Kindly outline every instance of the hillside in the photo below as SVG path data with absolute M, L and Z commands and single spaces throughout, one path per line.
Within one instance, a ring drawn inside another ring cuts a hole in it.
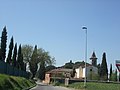
M 22 77 L 8 76 L 9 75 L 0 74 L 0 90 L 23 90 L 35 85 L 36 84 L 32 81 L 26 79 Z

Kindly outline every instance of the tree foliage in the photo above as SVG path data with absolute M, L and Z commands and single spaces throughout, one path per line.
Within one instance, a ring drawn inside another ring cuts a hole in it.
M 17 43 L 16 43 L 14 48 L 12 60 L 12 64 L 15 68 L 17 64 Z
M 74 63 L 73 64 L 72 60 L 69 61 L 71 62 L 65 63 L 64 68 L 71 69 L 73 69 Z
M 39 78 L 40 80 L 44 80 L 45 78 L 45 62 L 42 60 L 40 64 L 40 67 L 38 73 L 39 71 Z
M 46 70 L 45 71 L 47 72 L 51 70 L 55 69 L 57 68 L 53 65 L 48 65 L 50 66 L 46 66 Z
M 37 49 L 37 45 L 35 45 L 33 53 L 31 59 L 29 63 L 29 67 L 32 74 L 32 80 L 35 76 L 38 68 L 38 60 Z
M 0 47 L 0 60 L 2 60 L 2 52 Z
M 7 60 L 6 62 L 10 64 L 12 64 L 12 51 L 14 46 L 13 37 L 12 37 L 10 42 L 8 55 Z
M 106 59 L 106 53 L 104 51 L 102 59 L 101 70 L 100 68 L 101 72 L 100 70 L 100 76 L 102 80 L 108 80 L 108 71 Z
M 39 72 L 40 70 L 41 68 L 42 70 L 43 72 L 43 67 L 45 72 L 47 70 L 45 69 L 47 65 L 48 66 L 54 64 L 55 60 L 55 58 L 52 58 L 49 54 L 49 52 L 47 52 L 43 49 L 41 48 L 37 48 L 37 44 L 34 48 L 34 51 L 33 48 L 31 45 L 23 45 L 22 48 L 22 50 L 24 62 L 28 62 L 29 63 L 29 67 L 32 74 L 32 78 L 36 77 L 35 76 L 35 75 L 38 76 L 39 78 L 40 73 L 39 73 L 37 73 L 37 72 L 37 69 L 38 71 Z M 43 64 L 44 66 L 41 65 L 41 63 L 45 63 Z M 38 63 L 40 67 L 39 66 L 39 70 L 38 67 Z M 37 74 L 38 75 L 36 75 L 36 72 Z M 43 73 L 42 75 L 44 75 Z
M 117 81 L 117 69 L 114 71 L 113 72 L 111 76 L 111 81 Z
M 38 58 L 40 67 L 38 73 L 38 77 L 42 80 L 46 79 L 45 78 L 45 76 L 46 68 L 45 70 L 46 66 L 54 64 L 55 60 L 55 59 L 50 56 L 48 51 L 47 53 L 44 49 L 40 48 L 38 50 Z
M 117 68 L 115 71 L 115 81 L 117 81 Z
M 28 63 L 31 59 L 31 58 L 33 51 L 33 46 L 29 45 L 24 45 L 22 46 L 22 50 L 23 58 L 24 62 Z
M 1 39 L 1 56 L 3 61 L 5 61 L 6 56 L 6 52 L 7 42 L 7 34 L 6 25 L 3 29 Z
M 109 78 L 111 82 L 112 76 L 112 64 L 110 64 L 110 77 Z
M 19 46 L 18 52 L 17 63 L 17 67 L 21 70 L 23 70 L 24 64 L 23 59 L 23 55 L 21 51 L 21 43 Z
M 50 56 L 49 54 L 50 53 L 41 48 L 40 47 L 37 51 L 38 53 L 38 57 L 39 63 L 43 60 L 45 62 L 45 66 L 51 65 L 55 64 L 55 58 Z

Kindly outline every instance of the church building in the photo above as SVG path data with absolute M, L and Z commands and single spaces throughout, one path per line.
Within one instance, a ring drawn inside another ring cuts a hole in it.
M 87 80 L 91 80 L 92 78 L 92 76 L 97 75 L 98 75 L 97 61 L 97 58 L 95 52 L 93 52 L 91 58 L 90 57 L 91 63 L 92 64 L 87 63 L 86 66 L 86 74 Z M 81 66 L 80 65 L 77 69 L 76 67 L 76 74 L 75 78 L 77 78 L 84 79 L 85 77 L 85 65 Z

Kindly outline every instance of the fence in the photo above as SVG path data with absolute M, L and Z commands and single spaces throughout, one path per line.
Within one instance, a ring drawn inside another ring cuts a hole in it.
M 25 71 L 20 70 L 12 66 L 7 63 L 5 63 L 5 62 L 0 60 L 0 72 L 1 74 L 5 74 L 10 75 L 23 77 L 28 78 L 29 76 L 29 74 Z

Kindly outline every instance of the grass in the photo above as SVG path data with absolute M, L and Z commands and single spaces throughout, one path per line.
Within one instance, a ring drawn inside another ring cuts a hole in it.
M 87 85 L 85 89 L 84 87 L 84 83 L 82 82 L 78 83 L 69 84 L 68 87 L 77 89 L 82 90 L 120 90 L 120 84 L 108 83 L 99 83 L 91 82 L 87 82 Z
M 8 76 L 9 75 L 0 74 L 0 90 L 24 90 L 30 87 L 35 85 L 36 84 L 32 81 L 26 79 L 22 77 Z

